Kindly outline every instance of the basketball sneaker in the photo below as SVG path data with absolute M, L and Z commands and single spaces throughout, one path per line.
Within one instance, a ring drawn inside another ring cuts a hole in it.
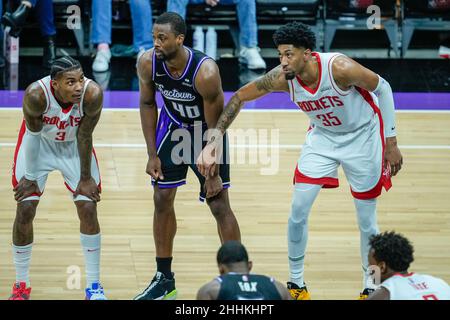
M 371 288 L 365 288 L 361 294 L 360 292 L 360 295 L 358 299 L 359 300 L 366 300 L 369 296 L 369 295 L 375 291 L 375 289 Z
M 16 283 L 18 282 L 14 283 L 12 290 L 12 293 L 8 300 L 28 300 L 30 299 L 31 287 L 27 288 L 26 289 L 26 284 L 27 283 L 23 282 Z
M 177 295 L 177 291 L 175 285 L 174 273 L 172 273 L 172 279 L 167 279 L 164 274 L 158 271 L 153 278 L 149 286 L 140 294 L 135 297 L 134 300 L 175 300 Z
M 107 300 L 106 296 L 105 296 L 103 287 L 99 284 L 101 283 L 95 282 L 97 283 L 92 283 L 91 287 L 85 289 L 85 300 Z
M 289 292 L 294 300 L 311 300 L 310 294 L 307 289 L 306 286 L 300 287 L 294 283 L 292 282 L 287 282 L 287 288 Z

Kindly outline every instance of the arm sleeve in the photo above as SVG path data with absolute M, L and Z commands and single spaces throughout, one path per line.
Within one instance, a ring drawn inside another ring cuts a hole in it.
M 25 173 L 25 179 L 35 181 L 37 178 L 37 166 L 40 147 L 41 134 L 42 130 L 38 132 L 32 132 L 27 127 L 23 140 L 23 145 L 25 153 L 25 164 L 26 168 Z
M 395 111 L 393 96 L 392 90 L 390 84 L 378 74 L 379 80 L 377 87 L 373 92 L 378 97 L 380 110 L 381 110 L 381 114 L 383 119 L 384 127 L 384 131 L 385 137 L 392 137 L 396 136 Z

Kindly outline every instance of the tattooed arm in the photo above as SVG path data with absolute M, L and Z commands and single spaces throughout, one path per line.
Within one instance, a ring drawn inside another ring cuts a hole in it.
M 93 145 L 92 136 L 93 131 L 99 120 L 103 104 L 103 92 L 99 85 L 92 81 L 91 81 L 86 89 L 84 96 L 84 100 L 83 104 L 84 114 L 81 120 L 77 135 L 78 148 L 80 160 L 80 180 L 76 190 L 75 195 L 81 194 L 95 201 L 100 201 L 100 190 L 91 175 L 91 166 Z
M 261 77 L 249 83 L 238 90 L 231 98 L 222 112 L 217 122 L 215 133 L 211 135 L 207 145 L 200 154 L 197 160 L 197 165 L 200 172 L 205 176 L 213 175 L 215 171 L 216 158 L 220 158 L 220 154 L 215 152 L 222 140 L 222 136 L 237 116 L 245 102 L 251 101 L 259 98 L 271 92 L 278 91 L 284 91 L 289 92 L 288 83 L 282 70 L 281 65 L 279 65 Z

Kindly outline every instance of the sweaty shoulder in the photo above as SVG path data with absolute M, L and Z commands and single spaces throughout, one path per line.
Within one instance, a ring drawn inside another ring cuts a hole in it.
M 333 60 L 332 67 L 333 78 L 340 87 L 345 90 L 349 89 L 352 78 L 352 73 L 357 65 L 357 63 L 352 59 L 342 54 L 340 54 Z
M 47 106 L 46 97 L 44 91 L 37 81 L 28 86 L 25 92 L 23 104 L 24 108 L 28 114 L 37 116 L 43 114 Z
M 219 69 L 216 63 L 213 59 L 205 59 L 202 63 L 197 74 L 196 78 L 196 82 L 199 80 L 203 82 L 206 82 L 211 81 L 218 78 L 220 79 L 220 74 Z
M 85 91 L 84 96 L 83 107 L 84 105 L 84 112 L 88 114 L 93 114 L 91 113 L 97 114 L 98 110 L 102 108 L 103 100 L 103 91 L 101 87 L 95 82 L 92 79 L 88 84 Z
M 154 49 L 152 48 L 143 53 L 140 57 L 137 64 L 137 68 L 138 74 L 141 79 L 146 78 L 152 79 L 151 78 L 152 74 L 153 58 L 153 53 Z

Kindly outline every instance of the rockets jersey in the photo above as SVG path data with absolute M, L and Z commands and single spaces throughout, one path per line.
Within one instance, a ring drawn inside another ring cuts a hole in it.
M 413 273 L 410 273 L 405 275 L 400 274 L 396 274 L 381 283 L 381 287 L 386 288 L 390 293 L 390 300 L 450 300 L 450 286 L 443 280 L 432 276 Z
M 221 285 L 217 300 L 283 300 L 274 282 L 274 279 L 263 275 L 249 274 L 228 273 L 215 278 Z
M 376 95 L 358 87 L 352 87 L 346 91 L 341 90 L 334 81 L 332 73 L 332 64 L 334 60 L 341 53 L 323 53 L 313 52 L 312 55 L 317 59 L 319 72 L 319 79 L 317 87 L 313 89 L 307 86 L 298 75 L 292 80 L 288 81 L 291 100 L 302 110 L 309 116 L 312 128 L 316 126 L 332 132 L 339 133 L 346 133 L 351 132 L 363 126 L 371 121 L 377 112 L 381 118 L 378 107 L 378 100 Z
M 39 80 L 37 81 L 45 93 L 47 104 L 46 109 L 42 116 L 43 126 L 41 135 L 47 139 L 57 142 L 72 141 L 76 140 L 77 132 L 81 119 L 83 116 L 83 104 L 84 94 L 91 79 L 85 78 L 84 87 L 80 104 L 73 104 L 71 107 L 64 109 L 60 106 L 55 97 L 51 84 L 51 80 L 50 75 Z
M 152 78 L 155 84 L 156 89 L 160 92 L 164 101 L 164 108 L 171 120 L 180 127 L 193 125 L 197 121 L 205 122 L 203 101 L 203 97 L 199 94 L 195 88 L 195 79 L 199 69 L 203 61 L 210 58 L 203 53 L 185 46 L 189 55 L 188 60 L 182 75 L 178 78 L 173 77 L 170 73 L 163 59 L 157 59 L 155 52 L 153 52 L 152 67 Z

